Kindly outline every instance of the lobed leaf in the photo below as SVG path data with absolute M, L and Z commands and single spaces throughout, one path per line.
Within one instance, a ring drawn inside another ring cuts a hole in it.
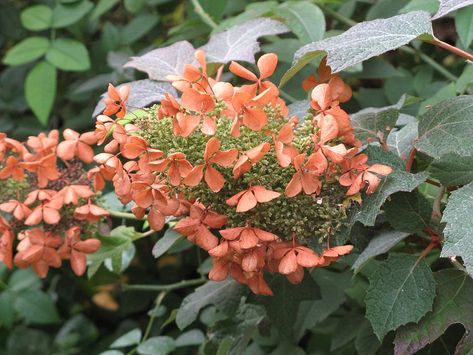
M 124 67 L 130 67 L 147 73 L 150 79 L 164 81 L 168 75 L 182 75 L 185 65 L 195 63 L 196 61 L 194 57 L 195 49 L 192 44 L 186 41 L 180 41 L 169 46 L 161 48 L 155 49 L 139 57 L 131 57 L 131 60 L 124 65 Z
M 370 321 L 374 332 L 381 341 L 389 331 L 396 329 L 400 326 L 412 322 L 417 322 L 431 309 L 435 295 L 435 281 L 431 271 L 424 260 L 413 255 L 393 253 L 389 255 L 388 259 L 380 264 L 374 273 L 369 276 L 370 285 L 366 293 L 366 316 Z
M 389 201 L 385 204 L 384 209 L 386 217 L 391 226 L 397 230 L 412 233 L 423 231 L 424 227 L 428 226 L 431 218 L 432 210 L 431 204 L 423 195 L 416 191 L 410 193 L 406 192 L 400 192 L 392 195 Z
M 443 213 L 442 222 L 446 223 L 444 230 L 444 241 L 440 257 L 449 257 L 458 256 L 462 257 L 465 266 L 469 274 L 473 277 L 473 182 L 455 191 L 450 196 L 447 205 Z
M 434 158 L 439 158 L 443 155 L 450 153 L 455 153 L 462 156 L 469 156 L 473 155 L 473 141 L 471 138 L 473 134 L 473 96 L 469 95 L 464 95 L 445 100 L 435 105 L 419 117 L 419 137 L 415 145 L 418 150 Z
M 418 324 L 409 324 L 399 329 L 396 333 L 394 341 L 395 346 L 394 351 L 396 355 L 407 354 L 414 354 L 428 344 L 433 342 L 443 334 L 450 325 L 460 323 L 466 328 L 466 332 L 457 346 L 455 353 L 458 354 L 468 353 L 472 350 L 473 344 L 473 304 L 470 299 L 473 294 L 473 280 L 460 271 L 452 269 L 440 270 L 434 274 L 437 284 L 437 295 L 435 299 L 432 311 L 425 315 Z
M 182 302 L 181 306 L 178 311 L 176 317 L 176 325 L 182 330 L 196 320 L 199 313 L 202 309 L 210 305 L 214 305 L 222 312 L 228 314 L 233 313 L 238 306 L 241 298 L 246 292 L 246 288 L 231 278 L 227 278 L 226 280 L 219 282 L 210 281 L 203 285 L 195 289 L 195 291 L 186 297 Z
M 255 63 L 254 55 L 261 49 L 256 39 L 263 36 L 281 34 L 289 31 L 287 27 L 281 22 L 268 18 L 257 18 L 235 26 L 223 32 L 212 35 L 208 43 L 200 48 L 206 53 L 208 63 L 227 63 L 231 61 L 243 61 Z
M 340 35 L 328 38 L 308 44 L 299 49 L 295 54 L 292 67 L 283 76 L 279 85 L 283 85 L 307 64 L 316 58 L 327 55 L 327 64 L 331 67 L 332 72 L 336 73 L 373 57 L 398 48 L 417 38 L 429 38 L 433 37 L 430 15 L 424 11 L 418 11 L 383 19 L 379 19 L 359 23 Z
M 164 93 L 169 93 L 172 95 L 177 95 L 175 89 L 168 83 L 157 82 L 149 79 L 145 79 L 122 84 L 117 86 L 118 89 L 123 85 L 130 85 L 130 94 L 127 103 L 130 113 L 138 108 L 143 108 L 148 106 L 153 103 L 161 101 L 164 97 Z M 94 117 L 102 113 L 105 108 L 103 100 L 107 95 L 107 91 L 101 95 L 102 99 L 97 103 L 92 116 Z
M 365 263 L 372 258 L 387 252 L 396 245 L 407 237 L 410 234 L 404 232 L 388 230 L 389 231 L 384 230 L 377 233 L 370 241 L 368 245 L 358 257 L 352 267 L 355 273 L 358 273 Z
M 434 20 L 444 16 L 454 11 L 467 6 L 472 5 L 473 5 L 473 0 L 439 0 L 440 3 L 439 8 L 437 12 L 432 18 Z
M 438 159 L 433 160 L 427 169 L 432 177 L 439 180 L 442 185 L 447 187 L 452 186 L 465 185 L 473 181 L 473 156 L 460 156 L 454 153 L 450 153 L 445 155 L 444 155 Z
M 387 138 L 386 142 L 390 151 L 394 152 L 397 155 L 402 159 L 406 159 L 408 156 L 414 145 L 414 143 L 418 136 L 418 122 L 415 120 L 408 123 L 400 129 L 395 129 L 390 132 Z

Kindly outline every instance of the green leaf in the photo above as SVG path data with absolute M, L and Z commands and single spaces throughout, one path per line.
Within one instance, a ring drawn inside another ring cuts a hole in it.
M 473 0 L 438 0 L 440 1 L 440 5 L 438 11 L 432 18 L 434 20 L 444 16 L 448 14 L 449 13 L 462 8 L 466 6 L 473 5 Z
M 359 256 L 356 260 L 352 267 L 355 273 L 358 273 L 365 263 L 372 258 L 387 252 L 396 245 L 407 237 L 410 234 L 405 232 L 386 230 L 382 230 L 375 235 L 370 241 L 368 245 Z
M 435 281 L 431 271 L 424 260 L 412 255 L 394 253 L 389 255 L 388 259 L 380 264 L 376 271 L 369 276 L 370 285 L 367 291 L 365 300 L 366 304 L 366 316 L 370 321 L 375 333 L 380 341 L 390 331 L 410 322 L 417 322 L 431 309 L 435 294 Z
M 13 293 L 8 290 L 0 293 L 0 327 L 3 326 L 7 328 L 11 328 L 14 323 L 15 319 L 15 308 L 14 310 L 15 297 L 14 293 Z
M 36 274 L 30 269 L 20 269 L 15 271 L 14 271 L 9 280 L 8 285 L 9 290 L 13 292 L 19 292 L 28 289 L 39 289 L 41 286 L 41 282 Z
M 432 208 L 430 203 L 424 196 L 419 193 L 413 192 L 409 193 L 405 192 L 401 192 L 391 196 L 390 200 L 385 204 L 384 209 L 387 219 L 393 228 L 400 231 L 413 233 L 422 231 L 424 227 L 428 226 L 431 218 Z
M 443 214 L 442 221 L 446 223 L 444 230 L 444 242 L 441 253 L 441 257 L 461 256 L 469 274 L 473 277 L 473 190 L 473 182 L 455 191 L 449 197 L 448 202 Z
M 134 18 L 122 29 L 121 38 L 123 44 L 127 45 L 132 43 L 136 41 L 148 33 L 157 24 L 159 20 L 159 16 L 155 14 L 143 14 Z
M 229 0 L 222 0 L 218 1 L 210 0 L 199 0 L 199 2 L 206 13 L 207 12 L 214 20 L 219 21 L 222 17 L 223 16 Z
M 419 138 L 415 145 L 418 150 L 434 158 L 439 158 L 443 155 L 449 153 L 455 153 L 462 156 L 469 156 L 473 155 L 473 141 L 471 138 L 473 134 L 473 96 L 465 96 L 450 98 L 435 105 L 419 117 Z
M 208 331 L 210 341 L 219 345 L 217 353 L 219 353 L 231 355 L 242 354 L 248 349 L 248 344 L 252 338 L 258 331 L 258 327 L 263 321 L 265 319 L 266 313 L 263 307 L 259 305 L 244 303 L 242 302 L 239 306 L 234 316 L 217 322 Z M 220 345 L 223 343 L 228 343 L 225 353 Z
M 415 120 L 408 123 L 400 129 L 395 129 L 390 132 L 387 138 L 386 142 L 390 151 L 394 152 L 397 155 L 403 160 L 407 159 L 408 156 L 414 145 L 414 143 L 418 136 L 418 122 Z
M 183 333 L 177 337 L 175 342 L 176 346 L 177 347 L 196 346 L 201 344 L 205 342 L 205 336 L 201 330 L 197 329 L 193 329 L 191 330 Z
M 296 339 L 301 339 L 304 335 L 306 330 L 312 328 L 327 318 L 331 314 L 337 310 L 346 299 L 345 290 L 351 283 L 351 274 L 347 272 L 342 273 L 321 268 L 319 268 L 310 274 L 320 288 L 321 296 L 321 300 L 309 301 L 302 301 L 299 307 L 296 321 L 294 323 L 294 330 Z
M 238 306 L 241 298 L 247 291 L 246 287 L 242 285 L 230 278 L 226 279 L 226 280 L 219 282 L 210 281 L 199 287 L 192 293 L 185 298 L 184 298 L 176 316 L 176 325 L 182 330 L 196 320 L 199 313 L 203 308 L 210 305 L 214 305 L 222 312 L 226 314 L 230 314 L 234 312 Z
M 358 354 L 369 355 L 375 355 L 381 346 L 381 343 L 373 332 L 373 330 L 369 322 L 365 319 L 362 323 L 362 325 L 358 326 L 358 330 L 355 341 L 355 347 Z
M 75 23 L 88 13 L 94 6 L 91 1 L 85 0 L 86 1 L 81 1 L 71 4 L 58 4 L 54 7 L 53 11 L 52 20 L 52 28 L 59 28 L 66 27 Z
M 396 192 L 402 191 L 409 192 L 414 189 L 427 179 L 428 175 L 426 172 L 415 174 L 406 173 L 404 163 L 396 156 L 392 152 L 386 151 L 379 147 L 372 146 L 368 146 L 365 153 L 368 155 L 370 164 L 378 163 L 387 165 L 393 167 L 393 172 L 381 181 L 376 191 L 372 194 L 364 197 L 362 206 L 354 218 L 365 225 L 372 226 L 375 224 L 376 218 L 383 204 L 389 196 Z
M 127 347 L 133 345 L 139 344 L 141 340 L 142 334 L 141 329 L 140 331 L 139 327 L 128 332 L 121 336 L 113 342 L 110 346 L 112 348 L 120 348 Z
M 405 13 L 413 11 L 423 10 L 428 12 L 431 14 L 433 14 L 437 12 L 439 5 L 438 0 L 412 0 L 399 11 L 399 13 Z
M 363 22 L 354 26 L 340 35 L 331 37 L 315 42 L 306 45 L 298 50 L 295 54 L 292 68 L 282 77 L 280 85 L 284 85 L 288 80 L 313 59 L 318 56 L 327 55 L 327 64 L 331 67 L 332 72 L 336 73 L 362 62 L 366 60 L 402 46 L 417 38 L 432 38 L 432 30 L 430 16 L 427 12 L 422 11 L 418 11 L 383 19 L 379 19 L 371 21 Z
M 154 246 L 152 250 L 152 253 L 155 258 L 158 258 L 167 252 L 173 245 L 184 237 L 176 232 L 173 228 L 168 228 L 164 234 L 162 238 L 160 238 L 156 244 Z
M 399 117 L 400 111 L 403 105 L 405 96 L 403 96 L 396 105 L 380 108 L 366 108 L 356 113 L 351 115 L 351 119 L 356 136 L 363 142 L 365 143 L 378 140 L 378 134 L 380 134 L 386 139 L 389 133 L 395 125 Z
M 469 64 L 470 65 L 466 65 L 462 73 L 455 84 L 457 93 L 463 94 L 464 93 L 473 85 L 473 65 Z
M 467 48 L 469 47 L 473 39 L 473 5 L 462 9 L 456 12 L 455 19 L 455 24 L 456 30 L 463 45 Z
M 15 302 L 15 309 L 18 313 L 27 323 L 34 324 L 55 324 L 59 322 L 60 318 L 52 299 L 48 294 L 38 290 L 25 290 L 17 295 Z
M 110 236 L 100 236 L 98 238 L 101 242 L 101 248 L 96 253 L 86 255 L 89 263 L 88 274 L 89 278 L 93 276 L 106 259 L 111 258 L 113 264 L 113 259 L 115 259 L 115 264 L 118 268 L 122 265 L 121 262 L 122 253 L 130 248 L 130 246 L 135 237 L 139 235 L 139 233 L 135 231 L 133 227 L 120 226 L 111 231 Z M 119 258 L 118 266 L 116 265 Z
M 137 353 L 141 355 L 166 355 L 174 351 L 176 347 L 174 339 L 168 336 L 157 336 L 159 337 L 154 337 L 147 340 L 139 345 L 137 349 Z
M 321 295 L 319 286 L 314 281 L 311 277 L 306 276 L 300 284 L 296 285 L 290 284 L 283 275 L 272 275 L 268 277 L 268 284 L 273 292 L 273 296 L 254 296 L 255 302 L 263 305 L 273 326 L 277 328 L 281 337 L 288 338 L 292 338 L 294 331 L 293 326 L 297 317 L 299 307 L 302 301 L 311 300 L 319 300 Z
M 83 71 L 90 68 L 90 61 L 87 49 L 81 42 L 71 39 L 58 39 L 53 41 L 51 46 L 46 54 L 46 59 L 57 68 L 66 71 Z
M 56 95 L 57 75 L 56 68 L 47 62 L 43 61 L 35 65 L 26 78 L 25 85 L 25 96 L 28 104 L 40 122 L 45 126 L 47 125 Z
M 444 155 L 438 159 L 432 161 L 427 170 L 430 172 L 430 176 L 440 181 L 443 186 L 452 186 L 465 185 L 473 181 L 473 156 L 460 156 L 453 153 Z
M 359 326 L 365 319 L 356 308 L 350 312 L 347 312 L 344 316 L 340 318 L 336 327 L 333 332 L 333 336 L 331 340 L 330 349 L 331 352 L 334 352 L 355 339 L 359 330 Z
M 142 9 L 146 2 L 146 0 L 124 0 L 124 3 L 126 10 L 132 13 L 136 13 L 140 11 Z
M 2 62 L 7 65 L 19 65 L 23 64 L 28 63 L 44 55 L 49 47 L 49 40 L 44 37 L 34 36 L 25 39 L 17 44 L 13 47 L 8 50 Z
M 257 18 L 238 25 L 226 31 L 212 35 L 208 43 L 200 48 L 205 52 L 209 63 L 227 63 L 233 60 L 246 61 L 251 63 L 255 62 L 254 54 L 260 50 L 259 44 L 256 40 L 260 37 L 270 35 L 275 35 L 288 32 L 287 27 L 278 21 L 268 18 Z
M 21 22 L 24 27 L 29 30 L 36 31 L 44 30 L 50 28 L 52 24 L 52 12 L 51 8 L 45 5 L 36 5 L 27 8 L 21 12 L 20 16 Z
M 322 39 L 325 31 L 325 19 L 321 10 L 314 4 L 308 1 L 288 1 L 278 6 L 275 11 L 275 15 L 281 17 L 285 23 L 303 43 L 303 44 L 313 42 Z
M 409 324 L 399 329 L 394 340 L 395 350 L 395 355 L 416 353 L 425 346 L 441 336 L 447 329 L 451 325 L 459 323 L 465 327 L 466 331 L 454 354 L 465 354 L 472 350 L 473 338 L 473 304 L 470 299 L 473 294 L 473 280 L 460 271 L 452 269 L 438 271 L 434 274 L 438 287 L 437 295 L 435 299 L 432 311 L 422 318 L 418 324 Z
M 65 322 L 61 329 L 57 333 L 54 339 L 54 344 L 59 347 L 65 349 L 69 348 L 75 345 L 81 346 L 83 344 L 92 342 L 98 338 L 99 333 L 97 328 L 93 322 L 81 314 L 77 314 Z
M 104 14 L 108 11 L 120 1 L 118 0 L 100 0 L 95 6 L 95 7 L 90 16 L 90 21 L 94 21 L 98 19 Z

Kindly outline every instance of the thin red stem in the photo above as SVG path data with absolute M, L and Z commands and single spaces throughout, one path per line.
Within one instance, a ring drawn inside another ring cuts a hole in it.
M 427 41 L 427 42 L 449 51 L 454 54 L 466 59 L 470 61 L 473 61 L 473 54 L 471 54 L 454 46 L 451 45 L 436 38 L 432 40 Z
M 407 172 L 411 172 L 412 167 L 417 151 L 417 149 L 416 148 L 412 148 L 409 154 L 406 164 L 406 170 Z

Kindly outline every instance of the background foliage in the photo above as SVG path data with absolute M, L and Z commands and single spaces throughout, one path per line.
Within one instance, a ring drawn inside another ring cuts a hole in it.
M 455 268 L 435 249 L 424 258 L 417 257 L 429 243 L 426 227 L 442 232 L 446 239 L 441 254 L 445 257 L 461 255 L 471 276 L 471 201 L 472 191 L 471 96 L 455 98 L 458 94 L 472 94 L 473 69 L 464 59 L 418 40 L 431 30 L 419 15 L 410 18 L 414 34 L 405 23 L 388 22 L 390 27 L 407 32 L 386 46 L 387 39 L 378 38 L 361 46 L 350 39 L 369 38 L 366 28 L 351 37 L 344 33 L 342 50 L 335 40 L 318 41 L 338 35 L 357 23 L 422 10 L 435 14 L 439 8 L 438 0 L 263 1 L 226 1 L 106 0 L 18 1 L 0 0 L 0 55 L 3 59 L 0 74 L 0 128 L 18 140 L 48 128 L 92 129 L 94 107 L 109 82 L 117 84 L 147 77 L 143 73 L 123 66 L 131 56 L 140 56 L 152 49 L 187 40 L 196 48 L 206 43 L 210 35 L 257 17 L 270 16 L 284 22 L 293 33 L 263 38 L 262 52 L 276 52 L 282 62 L 274 82 L 287 81 L 281 92 L 295 112 L 303 112 L 307 106 L 300 81 L 316 70 L 312 64 L 304 67 L 289 80 L 293 57 L 317 59 L 323 49 L 354 90 L 354 98 L 344 107 L 351 113 L 359 134 L 366 143 L 381 140 L 389 149 L 388 153 L 374 144 L 369 147 L 372 162 L 388 162 L 397 169 L 355 216 L 350 238 L 359 251 L 330 269 L 313 272 L 297 289 L 276 278 L 271 288 L 280 290 L 272 299 L 249 296 L 243 287 L 229 281 L 200 285 L 209 266 L 205 256 L 171 230 L 136 241 L 136 229 L 120 227 L 123 218 L 115 218 L 111 243 L 92 259 L 91 280 L 78 279 L 64 269 L 52 274 L 43 283 L 27 270 L 9 271 L 0 267 L 0 350 L 7 354 L 73 354 L 105 352 L 110 355 L 134 352 L 141 354 L 189 353 L 198 349 L 210 354 L 247 353 L 376 354 L 423 352 L 437 354 L 472 351 L 472 279 L 464 272 Z M 433 33 L 440 39 L 467 51 L 473 40 L 473 5 L 456 9 L 453 5 L 453 11 L 433 22 Z M 411 173 L 405 171 L 406 161 L 416 139 L 417 158 Z M 104 203 L 113 210 L 126 211 L 111 194 L 104 195 Z M 361 53 L 370 59 L 349 61 Z M 143 225 L 128 223 L 141 232 Z M 141 288 L 137 284 L 156 285 Z

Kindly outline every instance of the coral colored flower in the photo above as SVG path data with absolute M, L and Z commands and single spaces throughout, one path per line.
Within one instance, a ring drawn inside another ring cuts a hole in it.
M 274 147 L 277 158 L 279 163 L 282 167 L 288 167 L 292 161 L 299 153 L 296 148 L 292 144 L 294 137 L 294 129 L 297 125 L 299 123 L 297 117 L 294 116 L 281 128 L 277 136 L 274 140 Z
M 279 237 L 273 233 L 267 232 L 261 229 L 247 226 L 249 227 L 239 227 L 222 230 L 220 230 L 220 233 L 224 239 L 229 241 L 238 243 L 239 248 L 244 249 L 248 249 L 256 247 L 259 243 L 270 242 L 274 241 L 279 239 Z
M 59 191 L 53 198 L 55 200 L 59 200 L 61 205 L 66 204 L 70 204 L 77 205 L 79 202 L 79 198 L 87 199 L 91 197 L 94 193 L 87 185 L 68 185 Z
M 37 136 L 30 136 L 28 139 L 26 144 L 36 153 L 36 156 L 30 153 L 25 154 L 25 160 L 29 161 L 30 160 L 38 160 L 38 158 L 48 155 L 54 152 L 59 141 L 59 130 L 51 130 L 48 135 L 41 133 Z
M 212 136 L 207 143 L 204 153 L 204 164 L 195 166 L 184 179 L 184 183 L 189 186 L 195 186 L 199 184 L 203 177 L 210 188 L 214 192 L 218 192 L 224 187 L 224 178 L 220 172 L 211 165 L 214 164 L 224 167 L 229 167 L 236 159 L 238 155 L 238 151 L 236 149 L 232 149 L 224 151 L 220 151 L 220 142 L 218 138 Z
M 57 154 L 61 159 L 66 160 L 71 160 L 75 157 L 77 157 L 85 163 L 91 163 L 93 160 L 94 154 L 93 150 L 90 146 L 97 143 L 97 139 L 94 132 L 89 132 L 82 134 L 80 134 L 70 129 L 66 129 L 63 134 L 65 140 L 59 143 L 57 147 Z
M 256 90 L 256 86 L 257 87 L 266 89 L 262 80 L 267 78 L 271 76 L 274 72 L 276 68 L 278 62 L 278 58 L 276 54 L 272 53 L 268 53 L 263 55 L 258 59 L 257 64 L 258 69 L 260 74 L 258 78 L 254 73 L 253 73 L 238 63 L 233 61 L 230 63 L 229 69 L 232 73 L 247 80 L 255 82 L 255 84 L 250 86 Z
M 28 194 L 26 200 L 25 198 L 24 204 L 29 206 L 30 205 L 37 201 L 41 201 L 50 200 L 54 197 L 57 192 L 58 191 L 47 189 L 38 189 L 33 191 Z
M 12 268 L 13 258 L 13 246 L 14 236 L 12 230 L 7 227 L 3 228 L 0 228 L 0 234 L 1 232 L 0 241 L 0 262 L 2 262 L 10 269 Z
M 61 217 L 59 211 L 62 206 L 61 200 L 53 200 L 48 202 L 43 201 L 36 207 L 33 210 L 25 220 L 24 224 L 29 226 L 38 225 L 42 221 L 48 224 L 56 224 L 60 221 Z
M 349 188 L 346 194 L 349 195 L 353 195 L 359 192 L 367 185 L 366 193 L 371 194 L 375 192 L 381 181 L 379 175 L 387 176 L 392 172 L 392 168 L 388 166 L 380 164 L 373 164 L 375 165 L 365 167 L 360 171 L 355 170 L 351 170 L 342 175 L 339 180 L 340 184 Z
M 1 170 L 0 171 L 0 179 L 3 180 L 9 178 L 10 176 L 14 179 L 18 181 L 20 181 L 24 180 L 24 170 L 21 163 L 19 159 L 13 156 L 9 156 L 6 161 L 5 167 Z
M 309 91 L 315 87 L 315 86 L 328 81 L 332 76 L 330 67 L 327 65 L 326 61 L 327 57 L 324 57 L 319 66 L 317 72 L 319 77 L 318 79 L 312 74 L 308 77 L 302 81 L 302 86 L 305 91 Z
M 233 169 L 233 177 L 236 179 L 242 175 L 250 170 L 252 166 L 260 161 L 270 149 L 271 145 L 267 142 L 265 142 L 245 152 L 240 156 Z
M 306 194 L 310 195 L 315 193 L 319 195 L 322 184 L 319 177 L 327 167 L 327 163 L 323 156 L 314 152 L 304 164 L 307 155 L 304 153 L 296 156 L 293 160 L 293 164 L 296 171 L 288 185 L 286 186 L 285 193 L 287 197 L 293 197 L 297 195 L 302 191 Z
M 37 161 L 28 162 L 24 162 L 20 163 L 20 166 L 31 172 L 35 173 L 37 177 L 38 181 L 38 187 L 42 188 L 46 187 L 49 181 L 58 179 L 60 175 L 57 170 L 56 163 L 57 156 L 53 152 Z
M 24 219 L 30 215 L 32 210 L 28 208 L 25 204 L 20 202 L 21 201 L 14 200 L 10 200 L 10 201 L 0 204 L 0 210 L 11 214 L 18 220 L 20 221 Z
M 163 172 L 169 167 L 167 174 L 170 183 L 174 186 L 179 186 L 181 182 L 181 179 L 186 177 L 192 169 L 192 165 L 186 160 L 185 154 L 177 152 L 169 155 L 166 158 L 155 161 L 149 162 L 151 170 L 159 172 Z
M 181 112 L 178 112 L 173 120 L 173 131 L 176 136 L 188 137 L 190 135 L 194 132 L 200 123 L 201 119 L 200 116 L 196 116 L 194 115 Z
M 261 203 L 268 202 L 280 196 L 281 194 L 274 191 L 268 190 L 262 186 L 253 186 L 240 192 L 228 199 L 227 199 L 226 203 L 231 206 L 237 206 L 236 212 L 245 212 L 255 207 L 258 202 Z
M 85 273 L 87 265 L 87 260 L 86 255 L 94 253 L 100 249 L 101 243 L 98 239 L 91 239 L 81 240 L 79 227 L 75 226 L 66 231 L 66 240 L 57 253 L 64 259 L 70 259 L 71 267 L 74 272 L 77 276 L 81 276 Z
M 205 250 L 209 250 L 216 247 L 218 243 L 218 238 L 210 232 L 208 228 L 220 228 L 227 222 L 227 217 L 216 213 L 206 208 L 201 203 L 197 202 L 190 207 L 190 216 L 182 219 L 176 224 L 174 228 L 177 232 L 186 236 L 191 241 L 195 243 Z
M 134 177 L 134 181 L 131 183 L 131 187 L 133 199 L 138 206 L 142 208 L 147 208 L 152 205 L 155 200 L 159 200 L 163 204 L 167 204 L 167 198 L 166 194 L 168 191 L 168 187 L 164 183 L 163 179 L 153 174 L 149 173 L 145 173 L 143 174 L 139 174 Z
M 212 111 L 215 107 L 215 103 L 213 98 L 211 94 L 205 93 L 200 92 L 193 88 L 188 88 L 183 91 L 181 98 L 182 105 L 185 109 L 202 114 Z
M 240 137 L 240 126 L 243 125 L 254 131 L 260 131 L 267 123 L 267 116 L 262 107 L 269 101 L 268 92 L 269 94 L 269 89 L 256 96 L 254 96 L 250 93 L 244 90 L 235 91 L 232 100 L 232 104 L 235 111 L 235 115 L 232 126 L 231 133 L 233 137 Z
M 85 220 L 91 223 L 96 223 L 102 218 L 109 215 L 108 211 L 94 204 L 89 200 L 87 204 L 82 206 L 77 207 L 74 211 L 74 217 L 78 220 Z
M 34 270 L 40 278 L 46 277 L 50 266 L 57 268 L 61 266 L 62 262 L 57 250 L 63 243 L 63 241 L 61 237 L 50 232 L 45 232 L 38 228 L 25 231 L 25 238 L 18 244 L 17 248 L 18 252 L 15 257 L 15 264 L 20 267 L 25 267 L 31 264 Z
M 325 267 L 338 260 L 340 256 L 342 256 L 348 254 L 353 250 L 353 246 L 351 245 L 344 245 L 340 246 L 337 246 L 327 249 L 324 250 L 322 256 L 320 266 Z
M 103 114 L 107 116 L 115 114 L 119 118 L 123 118 L 126 113 L 126 106 L 125 104 L 128 99 L 129 95 L 130 87 L 127 85 L 122 85 L 118 90 L 111 84 L 109 84 L 108 89 L 108 97 L 104 101 L 106 107 Z
M 110 134 L 112 134 L 113 128 L 115 124 L 115 121 L 111 118 L 107 116 L 103 115 L 99 115 L 96 119 L 96 124 L 94 134 L 97 140 L 97 145 L 102 145 Z

